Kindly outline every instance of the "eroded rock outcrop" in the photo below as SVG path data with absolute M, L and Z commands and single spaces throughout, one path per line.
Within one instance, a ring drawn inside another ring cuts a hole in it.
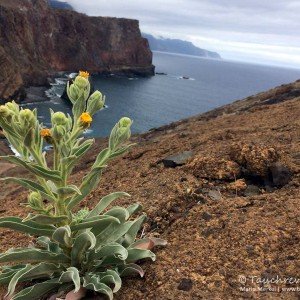
M 100 72 L 125 73 L 141 75 L 152 75 L 154 71 L 152 63 L 152 54 L 149 48 L 148 41 L 141 36 L 138 21 L 118 18 L 98 17 L 92 17 L 69 10 L 55 10 L 49 7 L 47 0 L 0 0 L 0 64 L 2 71 L 0 75 L 0 99 L 6 99 L 19 96 L 23 85 L 44 85 L 48 76 L 59 71 L 75 71 L 79 69 L 86 69 L 92 72 Z

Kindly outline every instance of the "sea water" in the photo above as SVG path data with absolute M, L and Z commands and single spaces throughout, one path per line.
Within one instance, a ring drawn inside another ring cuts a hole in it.
M 220 60 L 207 59 L 196 57 L 154 52 L 153 61 L 157 73 L 164 73 L 168 75 L 158 75 L 147 78 L 130 78 L 114 76 L 92 76 L 92 82 L 94 87 L 106 95 L 106 108 L 95 115 L 93 123 L 86 135 L 96 137 L 107 136 L 115 123 L 123 116 L 127 116 L 134 120 L 133 127 L 133 133 L 145 132 L 152 128 L 157 127 L 210 110 L 223 105 L 269 89 L 279 85 L 300 79 L 300 70 L 267 66 Z M 57 79 L 55 83 L 47 93 L 48 100 L 44 102 L 34 103 L 26 106 L 37 107 L 40 120 L 49 127 L 49 108 L 71 113 L 71 107 L 66 101 L 59 98 L 63 91 L 67 76 Z

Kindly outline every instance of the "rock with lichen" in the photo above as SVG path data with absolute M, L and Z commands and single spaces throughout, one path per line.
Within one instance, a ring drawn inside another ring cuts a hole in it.
M 203 178 L 215 180 L 234 180 L 241 175 L 241 169 L 239 165 L 235 162 L 231 160 L 224 159 L 220 159 L 215 157 L 209 157 L 197 156 L 192 162 L 187 165 L 187 169 L 192 172 L 193 175 L 198 178 Z
M 239 143 L 234 145 L 233 144 L 230 154 L 231 159 L 237 163 L 244 168 L 249 175 L 254 176 L 266 177 L 268 174 L 270 166 L 274 163 L 279 160 L 279 155 L 275 148 L 263 145 L 251 143 L 252 144 L 245 144 Z

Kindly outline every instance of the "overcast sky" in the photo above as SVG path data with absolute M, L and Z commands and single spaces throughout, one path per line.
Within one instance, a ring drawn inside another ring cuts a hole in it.
M 222 58 L 295 67 L 300 68 L 300 0 L 149 0 L 64 0 L 69 2 L 76 10 L 91 15 L 124 17 L 138 19 L 142 31 L 158 36 L 183 39 L 191 41 L 197 46 L 220 53 Z

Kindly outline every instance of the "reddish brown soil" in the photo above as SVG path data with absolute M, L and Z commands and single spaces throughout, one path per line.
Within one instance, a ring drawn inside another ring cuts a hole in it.
M 241 291 L 242 287 L 259 287 L 259 284 L 252 283 L 250 276 L 257 276 L 263 278 L 289 277 L 300 278 L 299 242 L 300 206 L 300 81 L 243 100 L 205 114 L 172 124 L 133 138 L 138 144 L 129 154 L 115 160 L 106 171 L 99 186 L 82 205 L 93 206 L 104 195 L 113 191 L 125 191 L 131 194 L 133 198 L 120 200 L 117 205 L 127 205 L 133 202 L 141 202 L 149 218 L 145 228 L 145 233 L 167 239 L 168 246 L 156 249 L 157 259 L 155 263 L 144 262 L 146 274 L 144 279 L 125 279 L 122 291 L 116 294 L 115 300 L 143 299 L 147 300 L 188 299 L 299 299 L 300 292 L 275 292 Z M 237 143 L 244 145 L 254 144 L 267 149 L 274 149 L 279 156 L 279 161 L 293 172 L 292 180 L 282 188 L 264 187 L 262 182 L 251 182 L 251 178 L 233 179 L 219 174 L 218 180 L 213 176 L 196 177 L 195 169 L 196 161 L 204 157 L 219 166 L 220 160 L 230 161 L 232 154 L 232 147 Z M 28 212 L 20 204 L 26 201 L 26 191 L 11 184 L 2 183 L 0 216 L 15 215 L 25 216 Z M 192 150 L 196 158 L 185 166 L 174 168 L 166 168 L 159 161 L 169 155 L 179 153 L 186 150 Z M 0 250 L 3 251 L 11 247 L 26 245 L 31 241 L 28 237 L 5 230 L 1 230 L 0 235 L 1 241 Z M 99 140 L 89 156 L 78 167 L 73 178 L 76 183 L 86 172 L 94 157 L 107 141 Z M 22 171 L 16 167 L 10 170 L 5 166 L 1 175 L 20 175 Z M 246 185 L 257 186 L 256 192 L 245 197 Z M 208 192 L 218 188 L 220 197 L 210 197 Z M 240 275 L 247 276 L 247 281 L 245 285 L 239 282 Z M 281 288 L 286 284 L 273 284 L 272 287 Z M 0 298 L 4 296 L 0 289 Z

